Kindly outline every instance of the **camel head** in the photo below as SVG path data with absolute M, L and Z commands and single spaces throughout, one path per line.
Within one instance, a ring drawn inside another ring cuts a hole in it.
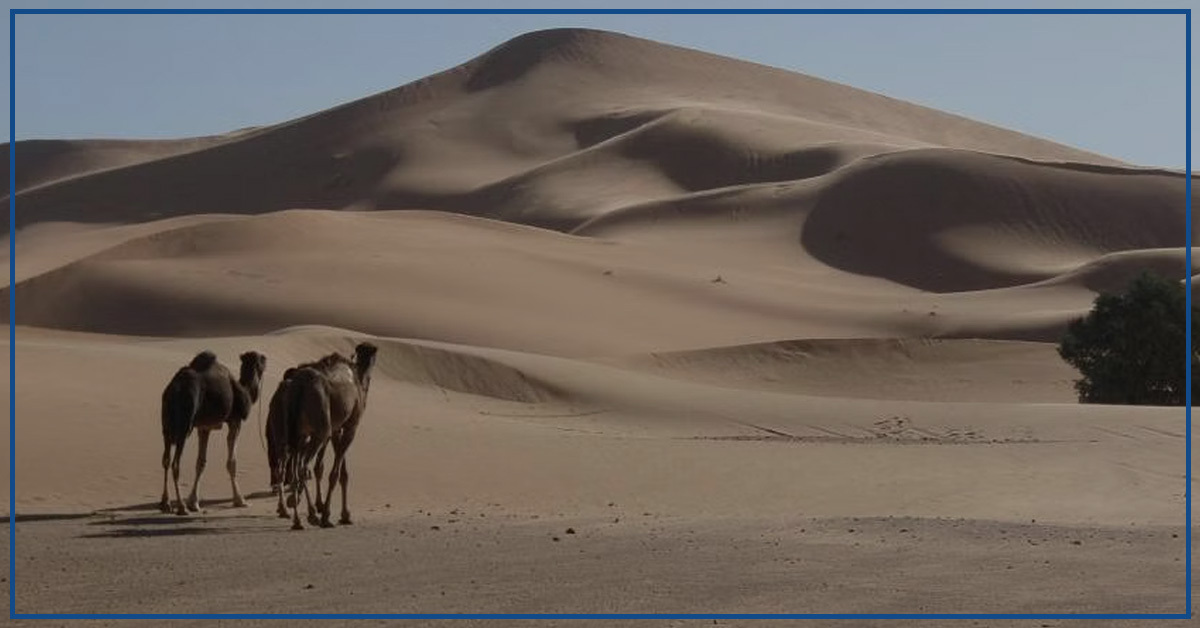
M 355 348 L 355 368 L 356 374 L 360 383 L 364 389 L 369 388 L 370 377 L 370 373 L 375 363 L 378 348 L 373 344 L 366 342 L 361 342 Z
M 265 370 L 267 360 L 266 356 L 255 351 L 250 351 L 240 355 L 241 364 L 239 382 L 250 393 L 252 402 L 258 401 L 262 376 Z

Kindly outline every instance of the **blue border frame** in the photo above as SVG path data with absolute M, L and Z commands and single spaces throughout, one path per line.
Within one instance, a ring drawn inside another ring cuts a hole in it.
M 1192 504 L 1191 479 L 1192 457 L 1191 441 L 1192 431 L 1192 349 L 1193 345 L 1192 332 L 1192 235 L 1191 184 L 1192 178 L 1191 155 L 1191 12 L 1188 9 L 1185 20 L 1185 70 L 1186 74 L 1185 101 L 1186 105 L 1185 142 L 1186 149 L 1185 170 L 1186 218 L 1185 224 L 1187 247 L 1185 251 L 1185 299 L 1186 305 L 1185 322 L 1187 343 L 1184 350 L 1187 355 L 1185 388 L 1186 402 L 1186 423 L 1185 484 L 1186 555 L 1185 559 L 1186 577 L 1186 596 L 1185 615 L 1190 618 L 1192 611 Z
M 629 14 L 661 15 L 672 14 L 739 14 L 762 15 L 791 14 L 863 14 L 1046 15 L 1100 14 L 1185 15 L 1186 32 L 1186 111 L 1185 138 L 1186 240 L 1186 336 L 1187 340 L 1185 461 L 1186 571 L 1185 611 L 1181 613 L 1115 614 L 1093 613 L 1071 614 L 935 613 L 924 614 L 896 613 L 718 614 L 661 614 L 643 613 L 589 614 L 514 614 L 378 613 L 358 614 L 336 613 L 290 614 L 232 613 L 136 614 L 16 613 L 15 529 L 16 525 L 15 443 L 16 371 L 15 348 L 15 290 L 9 289 L 10 392 L 9 583 L 10 619 L 460 619 L 909 619 L 1190 619 L 1192 608 L 1191 398 L 1192 392 L 1191 323 L 1192 289 L 1191 256 L 1192 238 L 1191 179 L 1191 9 L 377 9 L 10 9 L 10 117 L 9 286 L 15 286 L 15 157 L 16 103 L 15 98 L 16 14 L 162 15 L 213 14 L 233 15 L 252 14 L 500 14 L 511 15 L 538 14 L 584 15 Z

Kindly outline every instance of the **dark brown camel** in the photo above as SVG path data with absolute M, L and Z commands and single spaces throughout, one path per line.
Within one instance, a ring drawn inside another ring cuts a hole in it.
M 286 411 L 289 386 L 294 375 L 299 369 L 319 366 L 322 362 L 339 361 L 351 363 L 350 359 L 338 354 L 331 354 L 320 361 L 302 364 L 286 370 L 270 401 L 266 429 L 267 450 L 270 473 L 270 486 L 278 498 L 277 513 L 281 519 L 292 517 L 284 503 L 284 494 L 295 480 L 288 468 Z M 317 477 L 317 510 L 320 510 L 320 476 L 323 472 L 323 447 L 316 459 L 314 470 Z M 308 518 L 311 523 L 316 524 L 320 521 L 315 516 L 312 501 L 308 502 Z M 305 489 L 306 498 L 310 497 Z
M 266 365 L 266 356 L 253 351 L 242 354 L 239 378 L 235 380 L 229 370 L 218 362 L 214 352 L 204 351 L 195 356 L 188 365 L 178 370 L 164 390 L 162 398 L 162 425 L 164 448 L 162 462 L 164 473 L 163 492 L 160 506 L 164 512 L 172 512 L 168 491 L 167 472 L 169 467 L 173 477 L 176 501 L 175 514 L 183 515 L 200 509 L 199 484 L 201 475 L 206 465 L 206 451 L 210 432 L 228 424 L 228 459 L 226 467 L 230 475 L 234 507 L 247 506 L 237 483 L 236 442 L 243 422 L 249 415 L 251 407 L 258 399 L 262 375 Z M 180 462 L 185 441 L 194 427 L 198 434 L 198 452 L 195 481 L 186 504 L 181 497 L 179 486 Z
M 317 508 L 321 513 L 319 524 L 323 527 L 330 527 L 331 502 L 335 486 L 341 484 L 342 509 L 339 524 L 352 524 L 347 502 L 348 473 L 345 454 L 353 440 L 366 406 L 372 371 L 378 347 L 366 342 L 356 345 L 354 361 L 338 354 L 329 355 L 314 364 L 298 368 L 288 381 L 284 405 L 287 452 L 287 477 L 292 479 L 292 509 L 293 529 L 303 529 L 298 513 L 299 491 L 303 490 L 308 500 L 306 476 L 310 462 L 323 456 L 326 443 L 332 443 L 334 451 L 334 460 L 329 472 L 328 493 L 321 499 L 319 483 L 320 461 L 317 468 Z M 310 507 L 310 523 L 314 518 Z
M 269 403 L 269 407 L 265 429 L 270 476 L 270 485 L 273 491 L 281 492 L 284 484 L 284 471 L 283 464 L 286 452 L 285 407 L 288 384 L 297 370 L 305 365 L 289 368 L 284 373 Z

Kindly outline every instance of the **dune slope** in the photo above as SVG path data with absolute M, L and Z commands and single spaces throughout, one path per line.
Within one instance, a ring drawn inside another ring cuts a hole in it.
M 660 196 L 715 186 L 808 176 L 836 165 L 838 151 L 805 155 L 804 145 L 853 142 L 870 144 L 873 152 L 915 147 L 944 147 L 1016 155 L 1037 159 L 1121 165 L 1111 159 L 808 76 L 606 32 L 566 29 L 529 33 L 437 75 L 310 116 L 222 139 L 210 146 L 145 160 L 124 155 L 109 156 L 110 168 L 98 168 L 95 146 L 60 147 L 58 161 L 90 162 L 70 169 L 76 176 L 52 185 L 23 190 L 18 207 L 17 226 L 45 220 L 105 221 L 138 220 L 200 212 L 261 212 L 290 208 L 425 208 L 498 216 L 559 227 L 579 221 L 579 204 L 594 206 L 595 185 L 581 186 L 549 208 L 532 207 L 518 196 L 512 204 L 496 203 L 494 185 L 612 141 L 595 156 L 614 170 L 660 172 L 666 181 L 640 180 L 631 185 Z M 572 168 L 544 174 L 538 188 L 571 188 Z M 29 180 L 47 179 L 51 169 L 32 159 Z M 33 145 L 17 150 L 32 154 Z

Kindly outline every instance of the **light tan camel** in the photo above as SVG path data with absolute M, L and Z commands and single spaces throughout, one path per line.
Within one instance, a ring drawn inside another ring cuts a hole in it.
M 226 467 L 230 475 L 234 507 L 247 506 L 237 483 L 236 441 L 242 425 L 259 395 L 262 374 L 266 366 L 266 356 L 253 351 L 242 353 L 239 378 L 235 380 L 229 370 L 218 362 L 214 352 L 204 351 L 195 356 L 188 365 L 179 369 L 165 388 L 162 398 L 162 426 L 164 445 L 162 464 L 164 473 L 163 490 L 160 506 L 164 513 L 172 511 L 168 490 L 168 467 L 173 477 L 176 501 L 175 514 L 183 515 L 200 509 L 199 486 L 201 475 L 206 465 L 206 451 L 210 432 L 228 424 L 228 459 Z M 180 462 L 185 441 L 194 427 L 198 434 L 198 452 L 195 481 L 186 503 L 181 497 L 179 486 Z
M 303 529 L 298 513 L 299 492 L 303 490 L 308 501 L 307 475 L 308 466 L 313 459 L 322 457 L 327 443 L 333 444 L 334 460 L 329 472 L 328 493 L 321 499 L 319 481 L 320 461 L 317 468 L 317 508 L 321 513 L 319 525 L 329 528 L 332 496 L 335 486 L 341 484 L 342 509 L 339 524 L 352 524 L 347 502 L 348 473 L 345 454 L 353 440 L 366 406 L 372 370 L 376 359 L 377 346 L 365 342 L 356 345 L 354 361 L 338 354 L 328 355 L 313 365 L 298 368 L 288 382 L 284 405 L 287 451 L 286 476 L 291 479 L 293 529 Z M 310 500 L 310 524 L 314 518 Z

